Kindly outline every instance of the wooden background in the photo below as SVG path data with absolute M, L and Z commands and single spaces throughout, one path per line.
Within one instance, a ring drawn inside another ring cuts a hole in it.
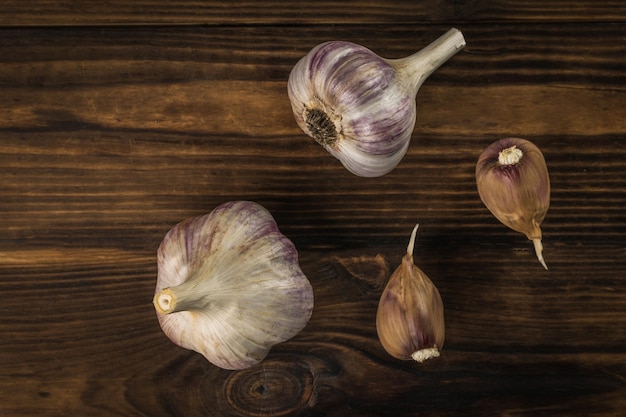
M 626 5 L 622 0 L 328 1 L 87 1 L 3 0 L 0 15 L 0 415 L 8 416 L 619 416 L 626 408 Z M 167 230 L 185 217 L 207 213 L 220 203 L 237 199 L 256 200 L 273 213 L 281 229 L 299 248 L 302 267 L 314 287 L 316 303 L 311 322 L 296 338 L 275 347 L 265 361 L 249 370 L 232 372 L 216 368 L 197 354 L 174 346 L 160 330 L 151 301 L 156 280 L 156 249 Z M 455 26 L 466 36 L 467 47 L 429 78 L 417 95 L 418 119 L 409 153 L 392 173 L 376 179 L 357 178 L 298 129 L 292 117 L 285 84 L 292 65 L 317 43 L 335 38 L 361 43 L 387 58 L 399 58 L 418 50 Z M 552 204 L 543 228 L 547 272 L 537 262 L 529 241 L 498 223 L 480 202 L 474 185 L 474 165 L 483 147 L 504 136 L 525 136 L 543 149 L 552 177 Z M 445 304 L 447 337 L 441 357 L 422 365 L 394 360 L 383 351 L 375 334 L 376 304 L 389 273 L 398 265 L 415 222 L 421 223 L 414 257 L 439 288 Z

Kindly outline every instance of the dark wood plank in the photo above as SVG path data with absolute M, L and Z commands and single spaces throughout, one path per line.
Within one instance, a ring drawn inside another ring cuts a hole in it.
M 624 363 L 626 336 L 623 331 L 626 285 L 612 273 L 626 268 L 624 248 L 585 245 L 583 258 L 573 247 L 561 246 L 550 252 L 555 269 L 547 273 L 504 245 L 497 249 L 482 248 L 483 256 L 467 256 L 478 252 L 470 242 L 456 245 L 455 254 L 442 260 L 440 251 L 453 249 L 447 243 L 423 239 L 417 244 L 417 261 L 438 285 L 446 306 L 447 336 L 442 358 L 420 365 L 396 361 L 386 355 L 376 338 L 375 323 L 376 303 L 389 272 L 398 264 L 402 249 L 376 248 L 337 252 L 301 252 L 301 264 L 315 287 L 316 307 L 308 328 L 290 341 L 275 347 L 267 360 L 248 370 L 233 372 L 216 369 L 197 354 L 175 347 L 161 333 L 150 304 L 155 272 L 154 259 L 147 249 L 141 252 L 78 248 L 4 251 L 0 268 L 4 300 L 0 309 L 6 319 L 0 325 L 3 335 L 2 352 L 23 352 L 3 362 L 0 395 L 6 416 L 76 414 L 107 415 L 200 416 L 284 415 L 380 416 L 385 415 L 487 415 L 517 412 L 524 415 L 587 415 L 618 416 L 625 405 Z M 27 304 L 29 315 L 16 315 Z M 573 269 L 580 272 L 573 278 L 567 274 Z
M 5 221 L 10 231 L 4 238 L 17 242 L 29 236 L 54 239 L 58 232 L 66 236 L 79 232 L 97 242 L 102 237 L 81 229 L 88 225 L 125 230 L 125 239 L 142 238 L 146 220 L 143 213 L 146 196 L 151 196 L 152 221 L 165 226 L 234 198 L 253 198 L 272 206 L 286 225 L 311 242 L 343 246 L 367 242 L 368 236 L 406 236 L 407 221 L 431 221 L 451 235 L 461 225 L 479 235 L 485 226 L 506 233 L 489 215 L 476 197 L 472 170 L 479 153 L 490 141 L 503 136 L 526 136 L 536 141 L 547 155 L 554 180 L 553 206 L 545 228 L 559 227 L 564 237 L 582 235 L 576 217 L 608 238 L 617 239 L 625 232 L 614 224 L 623 219 L 624 176 L 620 174 L 624 157 L 623 45 L 619 46 L 620 29 L 605 31 L 608 46 L 594 48 L 596 28 L 583 25 L 567 32 L 532 27 L 507 30 L 515 35 L 508 48 L 498 43 L 503 30 L 470 31 L 471 50 L 457 55 L 425 84 L 418 94 L 418 121 L 413 145 L 403 163 L 388 177 L 357 180 L 296 127 L 286 95 L 286 77 L 300 54 L 294 52 L 294 32 L 287 31 L 273 50 L 269 39 L 271 30 L 259 29 L 257 38 L 269 38 L 254 50 L 237 43 L 237 31 L 207 29 L 203 35 L 190 34 L 195 49 L 178 48 L 170 42 L 183 36 L 171 31 L 152 31 L 148 38 L 143 31 L 114 31 L 110 40 L 101 30 L 85 31 L 67 47 L 72 31 L 53 31 L 58 36 L 46 36 L 46 31 L 16 31 L 2 40 L 2 104 L 6 117 L 2 118 Z M 387 36 L 398 40 L 402 33 L 380 31 L 371 34 L 372 44 Z M 20 224 L 24 211 L 43 211 L 42 217 Z M 590 210 L 572 210 L 571 203 L 584 196 Z M 34 42 L 29 53 L 19 47 L 25 38 Z M 71 217 L 70 212 L 93 212 L 93 217 Z M 381 210 L 394 212 L 396 217 L 378 218 Z M 401 56 L 411 50 L 405 47 L 388 55 Z M 359 29 L 341 35 L 361 38 Z M 588 60 L 580 60 L 580 50 L 589 51 Z M 538 43 L 532 59 L 524 60 Z M 567 221 L 558 223 L 557 210 Z M 112 197 L 115 204 L 101 206 Z M 359 213 L 345 209 L 357 205 Z M 386 196 L 372 201 L 371 195 Z M 332 31 L 318 37 L 337 35 Z
M 488 22 L 499 21 L 588 22 L 626 21 L 626 7 L 622 0 L 607 0 L 599 2 L 584 0 L 529 0 L 522 2 L 509 0 L 447 1 L 430 0 L 417 2 L 412 0 L 376 1 L 361 2 L 356 0 L 303 2 L 294 0 L 284 1 L 179 1 L 173 2 L 158 0 L 135 2 L 116 0 L 101 2 L 82 0 L 60 2 L 55 0 L 5 0 L 0 14 L 0 26 L 164 25 L 299 25 L 374 24 L 412 24 L 460 21 Z
M 317 44 L 332 39 L 353 41 L 366 46 L 385 58 L 400 58 L 419 50 L 448 30 L 452 25 L 441 24 L 416 27 L 356 26 L 241 28 L 102 28 L 82 29 L 77 33 L 73 28 L 33 29 L 4 29 L 0 38 L 2 72 L 0 76 L 0 86 L 58 87 L 91 84 L 145 84 L 203 80 L 285 81 L 295 62 Z M 456 83 L 465 82 L 468 86 L 511 84 L 571 84 L 609 89 L 621 89 L 624 83 L 623 44 L 624 26 L 618 24 L 520 25 L 474 25 L 469 22 L 455 25 L 463 32 L 467 42 L 466 48 L 454 57 L 454 65 L 445 65 L 431 78 L 443 83 L 450 80 Z
M 0 308 L 0 410 L 3 416 L 114 415 L 145 416 L 464 416 L 517 415 L 620 416 L 626 406 L 626 281 L 626 149 L 625 52 L 623 24 L 461 24 L 469 45 L 427 81 L 418 95 L 419 117 L 410 151 L 397 169 L 381 179 L 355 178 L 296 128 L 286 96 L 286 80 L 292 65 L 314 44 L 334 37 L 361 42 L 387 57 L 399 57 L 420 49 L 449 26 L 391 27 L 103 28 L 4 29 L 0 38 L 0 291 L 4 296 Z M 300 251 L 302 267 L 314 286 L 317 303 L 309 326 L 292 340 L 275 347 L 265 361 L 250 370 L 235 372 L 219 370 L 194 353 L 175 347 L 160 331 L 151 302 L 156 276 L 155 250 L 166 231 L 184 217 L 205 213 L 223 201 L 249 198 L 265 205 Z M 554 198 L 544 226 L 545 257 L 551 270 L 542 270 L 527 240 L 498 223 L 481 204 L 474 186 L 474 165 L 480 151 L 494 139 L 511 135 L 528 137 L 543 149 L 550 169 Z M 442 357 L 423 366 L 392 360 L 377 342 L 374 321 L 377 301 L 390 271 L 398 265 L 413 224 L 420 221 L 416 260 L 439 287 L 446 307 L 447 338 Z

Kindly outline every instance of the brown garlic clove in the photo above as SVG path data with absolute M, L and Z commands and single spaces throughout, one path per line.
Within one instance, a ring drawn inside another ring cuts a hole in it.
M 418 224 L 412 232 L 406 254 L 403 258 L 401 264 L 391 276 L 381 296 L 378 307 L 376 319 L 376 326 L 379 339 L 385 351 L 395 358 L 403 360 L 413 360 L 420 362 L 439 356 L 444 343 L 445 335 L 444 310 L 443 304 L 439 291 L 425 273 L 414 264 L 412 253 Z
M 548 269 L 543 257 L 542 232 L 540 226 L 546 216 L 550 203 L 550 182 L 547 166 L 543 155 L 537 146 L 528 140 L 517 138 L 505 138 L 497 141 L 489 146 L 481 153 L 476 166 L 476 182 L 479 195 L 484 204 L 499 221 L 510 228 L 527 236 L 533 243 L 537 257 L 544 268 Z

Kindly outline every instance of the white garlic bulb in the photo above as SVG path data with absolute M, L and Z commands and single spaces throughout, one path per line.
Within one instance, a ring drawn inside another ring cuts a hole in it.
M 292 338 L 306 326 L 313 311 L 313 293 L 311 285 L 299 266 L 297 250 L 291 241 L 280 232 L 271 214 L 258 203 L 243 201 L 235 201 L 223 204 L 207 215 L 184 220 L 167 233 L 158 250 L 158 274 L 154 304 L 162 330 L 177 345 L 199 352 L 215 365 L 225 369 L 244 369 L 260 362 L 274 345 Z
M 296 122 L 305 133 L 313 138 L 344 165 L 350 172 L 363 177 L 376 177 L 384 175 L 395 168 L 407 151 L 416 120 L 416 96 L 419 89 L 428 76 L 465 46 L 465 40 L 460 30 L 452 29 L 423 49 L 409 57 L 398 59 L 384 59 L 365 47 L 350 42 L 336 41 L 325 42 L 315 47 L 294 66 L 288 79 L 288 92 Z

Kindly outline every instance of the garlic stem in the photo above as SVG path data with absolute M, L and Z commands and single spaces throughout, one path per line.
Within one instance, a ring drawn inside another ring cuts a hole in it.
M 154 297 L 153 303 L 158 312 L 162 314 L 170 314 L 176 312 L 183 311 L 196 310 L 200 309 L 208 304 L 208 300 L 202 296 L 203 291 L 198 291 L 196 283 L 191 279 L 178 286 L 165 288 L 157 292 Z
M 176 303 L 176 298 L 170 290 L 167 288 L 158 292 L 153 299 L 153 303 L 159 313 L 164 314 L 168 314 L 174 310 Z
M 543 250 L 543 246 L 541 240 L 542 239 L 534 238 L 536 239 L 532 239 L 537 257 L 540 262 L 545 269 L 548 270 L 548 268 L 546 264 L 542 254 Z
M 407 57 L 388 61 L 405 80 L 405 81 L 413 86 L 416 95 L 418 89 L 429 76 L 442 65 L 463 48 L 466 44 L 463 34 L 457 28 L 453 28 L 424 48 L 412 55 Z

